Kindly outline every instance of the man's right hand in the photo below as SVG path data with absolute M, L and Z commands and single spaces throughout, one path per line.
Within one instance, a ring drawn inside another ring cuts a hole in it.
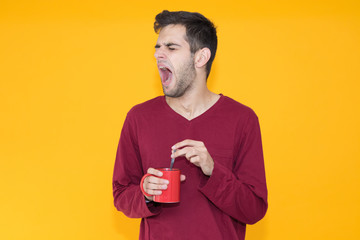
M 161 195 L 163 190 L 167 189 L 167 187 L 169 183 L 169 181 L 165 179 L 161 179 L 161 178 L 163 174 L 162 172 L 153 168 L 148 168 L 147 173 L 152 175 L 154 176 L 149 176 L 144 179 L 143 184 L 143 188 L 146 193 L 152 196 L 148 196 L 144 195 L 148 200 L 153 201 L 153 197 L 155 195 Z M 184 181 L 185 180 L 185 176 L 181 175 L 179 180 Z
M 143 184 L 143 188 L 146 193 L 153 196 L 148 196 L 144 195 L 148 200 L 152 201 L 154 195 L 161 195 L 163 190 L 167 189 L 167 184 L 168 186 L 169 181 L 165 179 L 161 179 L 160 177 L 162 177 L 163 173 L 153 168 L 149 168 L 147 171 L 148 174 L 155 175 L 153 176 L 149 176 L 144 179 Z

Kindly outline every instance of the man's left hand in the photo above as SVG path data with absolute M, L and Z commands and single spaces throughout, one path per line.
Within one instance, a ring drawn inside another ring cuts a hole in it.
M 211 176 L 213 171 L 214 166 L 214 162 L 212 158 L 206 148 L 204 143 L 200 141 L 197 141 L 188 139 L 186 140 L 185 140 L 175 144 L 172 148 L 172 150 L 176 150 L 176 151 L 172 153 L 171 158 L 176 158 L 180 156 L 183 156 L 196 166 L 200 167 L 203 173 L 208 176 Z

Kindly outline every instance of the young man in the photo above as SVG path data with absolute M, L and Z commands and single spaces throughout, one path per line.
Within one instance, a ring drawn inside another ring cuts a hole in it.
M 210 21 L 198 13 L 164 11 L 156 16 L 154 28 L 159 35 L 155 48 L 155 55 L 161 79 L 164 95 L 135 106 L 129 111 L 121 133 L 114 170 L 113 185 L 114 202 L 117 209 L 132 218 L 141 218 L 140 239 L 244 239 L 246 224 L 252 224 L 258 221 L 265 215 L 267 208 L 267 193 L 260 130 L 257 117 L 251 109 L 223 95 L 215 94 L 208 89 L 206 83 L 216 51 L 217 43 L 216 29 Z M 167 187 L 168 181 L 159 178 L 163 174 L 154 168 L 169 167 L 171 158 L 176 158 L 175 167 L 181 169 L 181 202 L 175 204 L 157 203 L 152 201 L 154 195 L 160 195 Z M 154 175 L 145 178 L 143 185 L 144 190 L 150 197 L 145 196 L 140 189 L 140 181 L 146 172 Z

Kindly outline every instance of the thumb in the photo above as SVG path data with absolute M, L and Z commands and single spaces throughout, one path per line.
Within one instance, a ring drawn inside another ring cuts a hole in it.
M 186 180 L 186 176 L 184 175 L 180 175 L 180 181 L 185 181 Z

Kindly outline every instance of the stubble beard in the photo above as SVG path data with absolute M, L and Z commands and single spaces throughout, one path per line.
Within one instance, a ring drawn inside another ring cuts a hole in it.
M 175 86 L 173 90 L 169 92 L 168 93 L 163 85 L 163 89 L 164 95 L 169 97 L 176 98 L 181 97 L 188 91 L 192 88 L 192 85 L 194 80 L 196 76 L 195 66 L 194 65 L 193 58 L 190 58 L 188 62 L 183 65 L 182 66 L 179 70 L 177 76 L 176 74 L 176 79 L 177 81 Z

